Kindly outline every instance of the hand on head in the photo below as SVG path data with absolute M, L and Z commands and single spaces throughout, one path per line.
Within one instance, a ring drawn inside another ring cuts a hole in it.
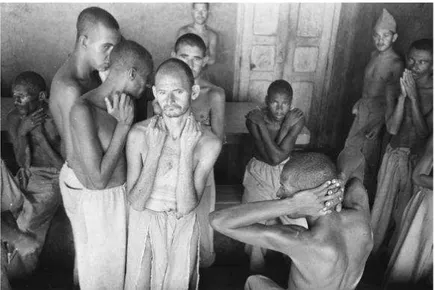
M 342 183 L 338 180 L 334 180 L 332 181 L 328 181 L 319 186 L 315 188 L 310 189 L 297 192 L 293 196 L 289 197 L 295 204 L 298 209 L 297 215 L 293 217 L 296 218 L 310 216 L 319 216 L 324 215 L 330 213 L 332 209 L 340 204 L 343 198 L 343 194 Z M 341 206 L 339 206 L 337 210 L 341 210 Z

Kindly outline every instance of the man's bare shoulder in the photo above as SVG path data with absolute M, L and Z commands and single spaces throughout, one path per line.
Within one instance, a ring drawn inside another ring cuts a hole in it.
M 178 37 L 187 33 L 189 33 L 189 32 L 191 28 L 191 24 L 189 24 L 182 26 L 178 31 Z
M 222 143 L 220 139 L 214 134 L 209 130 L 203 130 L 203 133 L 198 143 L 197 150 L 200 154 L 201 155 L 208 155 L 211 153 L 214 155 L 219 153 L 222 147 Z
M 208 36 L 210 37 L 210 41 L 212 39 L 217 39 L 218 35 L 218 33 L 214 30 L 208 26 L 207 27 Z
M 81 96 L 81 87 L 78 81 L 69 75 L 56 74 L 53 79 L 50 94 L 50 102 L 56 102 L 73 101 Z

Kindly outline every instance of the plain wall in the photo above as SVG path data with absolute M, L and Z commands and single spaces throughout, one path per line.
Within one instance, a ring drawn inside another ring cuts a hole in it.
M 148 49 L 153 57 L 156 67 L 164 60 L 169 57 L 176 39 L 176 33 L 180 27 L 192 22 L 191 11 L 191 3 L 117 3 L 109 4 L 103 3 L 93 4 L 79 3 L 73 4 L 65 3 L 23 4 L 19 3 L 9 4 L 1 3 L 1 62 L 2 96 L 6 96 L 11 82 L 16 75 L 25 70 L 33 70 L 41 74 L 46 80 L 48 85 L 58 69 L 73 49 L 76 35 L 76 21 L 80 11 L 89 6 L 98 6 L 108 11 L 116 18 L 125 37 L 136 41 Z M 236 39 L 237 4 L 225 3 L 212 3 L 210 7 L 211 13 L 207 23 L 212 28 L 219 33 L 220 39 L 217 55 L 217 63 L 210 67 L 211 80 L 226 90 L 228 100 L 230 100 L 233 88 L 235 43 Z

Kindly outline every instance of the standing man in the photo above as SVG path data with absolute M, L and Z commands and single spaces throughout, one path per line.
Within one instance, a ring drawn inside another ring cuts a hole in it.
M 369 203 L 373 204 L 374 197 L 376 188 L 374 186 L 380 159 L 381 143 L 382 137 L 380 133 L 385 123 L 386 100 L 396 95 L 399 88 L 399 79 L 403 69 L 404 64 L 398 54 L 394 51 L 393 46 L 398 37 L 396 30 L 396 23 L 392 15 L 384 8 L 380 17 L 379 17 L 373 30 L 373 41 L 376 48 L 371 54 L 371 58 L 364 71 L 364 80 L 362 97 L 353 107 L 352 113 L 356 115 L 346 141 L 345 146 L 338 158 L 338 164 L 349 163 L 353 163 L 352 159 L 358 159 L 360 165 L 351 172 L 346 172 L 340 167 L 341 174 L 344 181 L 354 176 L 360 178 L 364 183 L 369 195 Z
M 351 180 L 344 196 L 343 209 L 339 214 L 333 208 L 341 198 L 342 190 L 331 194 L 342 185 L 332 180 L 338 178 L 335 166 L 329 158 L 322 154 L 309 152 L 296 154 L 285 164 L 280 178 L 281 186 L 277 194 L 280 199 L 248 203 L 215 212 L 210 215 L 212 227 L 230 237 L 242 242 L 278 251 L 290 257 L 292 261 L 287 289 L 351 290 L 355 289 L 363 273 L 366 261 L 372 247 L 372 238 L 370 224 L 370 214 L 366 192 L 360 181 L 356 179 Z M 271 289 L 282 289 L 275 282 L 261 275 L 249 276 L 244 289 L 266 290 Z M 293 218 L 306 217 L 310 229 L 295 225 L 263 225 L 262 221 L 288 215 Z
M 138 98 L 144 90 L 146 81 L 153 69 L 152 58 L 147 50 L 135 42 L 125 40 L 115 46 L 111 59 L 111 68 L 106 81 L 100 86 L 77 99 L 71 110 L 70 117 L 72 146 L 70 159 L 64 164 L 60 176 L 60 185 L 66 212 L 71 222 L 73 230 L 79 281 L 81 289 L 123 289 L 125 270 L 127 210 L 125 185 L 126 181 L 126 162 L 124 152 L 124 146 L 134 118 L 134 108 L 130 96 Z
M 155 75 L 154 95 L 163 111 L 162 116 L 157 116 L 136 124 L 129 134 L 127 143 L 128 187 L 130 205 L 127 258 L 126 289 L 198 289 L 198 268 L 199 233 L 196 209 L 202 197 L 208 177 L 220 152 L 222 144 L 220 140 L 208 130 L 203 130 L 191 113 L 191 103 L 200 94 L 200 87 L 194 83 L 192 71 L 185 63 L 177 59 L 169 59 L 161 64 Z
M 380 251 L 382 244 L 388 240 L 387 233 L 390 227 L 398 227 L 405 208 L 413 193 L 411 176 L 413 168 L 412 163 L 416 153 L 421 152 L 425 141 L 431 131 L 433 104 L 433 79 L 432 75 L 433 51 L 432 39 L 422 39 L 412 43 L 407 55 L 407 66 L 400 81 L 401 91 L 399 95 L 387 97 L 386 124 L 388 132 L 393 135 L 384 155 L 378 176 L 378 182 L 376 195 L 372 213 L 371 222 L 374 234 L 374 254 Z M 390 246 L 394 248 L 394 241 Z
M 76 25 L 77 29 L 77 36 L 74 50 L 67 60 L 57 72 L 52 81 L 49 106 L 62 140 L 62 155 L 67 161 L 71 159 L 71 153 L 72 141 L 70 131 L 70 126 L 69 115 L 72 106 L 77 99 L 84 94 L 100 85 L 101 81 L 98 75 L 98 71 L 105 71 L 109 68 L 110 54 L 114 46 L 120 41 L 121 37 L 118 24 L 114 17 L 106 11 L 98 7 L 90 7 L 85 9 L 79 14 Z
M 206 47 L 204 41 L 197 35 L 190 32 L 179 37 L 176 42 L 172 53 L 172 57 L 178 58 L 187 64 L 192 71 L 196 85 L 200 87 L 199 96 L 192 101 L 191 110 L 196 120 L 201 123 L 204 129 L 211 131 L 222 141 L 224 140 L 225 110 L 225 90 L 212 84 L 203 78 L 201 73 L 207 63 Z M 200 225 L 201 236 L 200 243 L 200 267 L 207 267 L 212 265 L 215 259 L 214 245 L 213 241 L 214 233 L 209 223 L 208 216 L 215 209 L 216 191 L 214 176 L 213 170 L 209 176 L 201 203 L 197 208 L 198 217 Z M 156 99 L 153 103 L 156 113 L 161 114 L 161 109 Z

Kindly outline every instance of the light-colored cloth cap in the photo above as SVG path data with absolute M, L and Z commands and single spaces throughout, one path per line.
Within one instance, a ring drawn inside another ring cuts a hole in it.
M 387 29 L 393 32 L 396 32 L 396 22 L 393 16 L 384 8 L 382 12 L 375 25 L 374 29 Z

